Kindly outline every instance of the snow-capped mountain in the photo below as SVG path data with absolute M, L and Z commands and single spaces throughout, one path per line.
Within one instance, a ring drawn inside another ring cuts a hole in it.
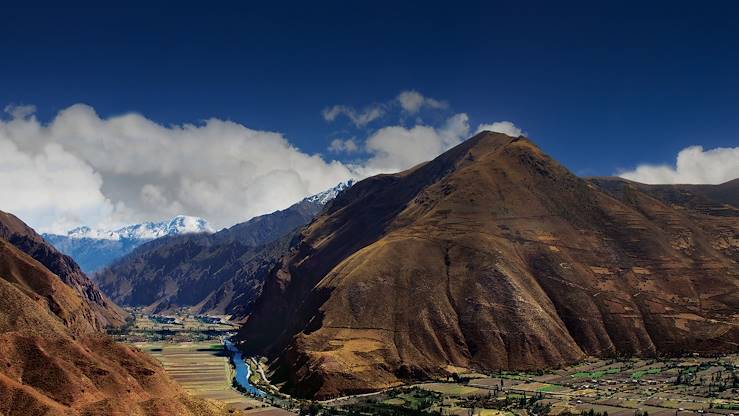
M 44 238 L 62 252 L 73 257 L 86 273 L 94 273 L 112 264 L 143 244 L 161 237 L 197 233 L 215 233 L 205 219 L 190 216 L 178 215 L 170 220 L 135 224 L 111 230 L 101 230 L 83 226 L 71 230 L 64 235 L 44 234 Z M 308 197 L 283 210 L 255 217 L 247 221 L 222 230 L 211 237 L 214 242 L 239 241 L 245 245 L 255 247 L 274 240 L 288 232 L 309 222 L 332 200 L 341 192 L 352 186 L 356 181 L 349 180 L 340 183 L 330 189 Z
M 171 219 L 159 222 L 148 222 L 126 226 L 112 230 L 95 230 L 85 226 L 72 229 L 64 235 L 50 234 L 43 234 L 44 238 L 59 250 L 73 258 L 81 267 L 85 273 L 91 274 L 111 264 L 141 245 L 160 237 L 186 234 L 203 233 L 212 233 L 213 230 L 205 219 L 189 216 L 179 215 Z
M 314 195 L 310 196 L 305 199 L 306 201 L 323 205 L 336 198 L 337 195 L 342 191 L 352 186 L 356 182 L 352 179 L 347 181 L 341 182 L 335 186 L 327 190 Z
M 78 227 L 69 231 L 65 236 L 74 239 L 81 239 L 85 238 L 111 240 L 134 239 L 148 239 L 148 240 L 170 235 L 176 235 L 192 233 L 211 233 L 214 231 L 205 219 L 197 217 L 178 215 L 170 220 L 158 222 L 147 222 L 125 226 L 114 230 L 94 230 L 86 226 Z

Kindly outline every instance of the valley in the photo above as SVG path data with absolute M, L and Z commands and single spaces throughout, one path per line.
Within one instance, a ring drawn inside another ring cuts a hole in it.
M 126 308 L 130 315 L 125 326 L 108 330 L 108 334 L 116 340 L 127 343 L 148 342 L 195 342 L 218 341 L 233 334 L 238 329 L 238 325 L 228 322 L 228 316 L 201 315 L 188 313 L 184 311 L 164 315 L 147 313 L 139 308 Z
M 224 347 L 225 340 L 234 335 L 237 326 L 227 321 L 227 316 L 196 315 L 182 311 L 166 315 L 147 314 L 139 309 L 128 309 L 133 317 L 125 328 L 112 334 L 118 340 L 136 347 L 160 361 L 168 374 L 195 397 L 223 402 L 231 409 L 262 416 L 295 414 L 378 415 L 479 415 L 508 416 L 538 414 L 564 415 L 590 413 L 613 416 L 650 415 L 735 415 L 739 410 L 739 354 L 713 357 L 597 359 L 593 357 L 560 369 L 529 371 L 500 371 L 494 372 L 448 367 L 450 376 L 434 378 L 418 383 L 412 381 L 372 393 L 345 396 L 319 401 L 292 398 L 279 392 L 279 387 L 264 381 L 269 378 L 266 362 L 256 357 L 240 357 L 236 367 Z M 235 380 L 248 384 L 249 395 L 237 390 Z
M 109 335 L 118 341 L 133 346 L 157 359 L 162 365 L 167 373 L 188 392 L 198 398 L 218 401 L 225 404 L 229 409 L 243 411 L 247 414 L 266 416 L 288 415 L 292 413 L 270 405 L 268 399 L 249 383 L 249 365 L 233 347 L 227 348 L 228 338 L 235 334 L 236 325 L 229 323 L 226 316 L 193 315 L 184 311 L 165 315 L 149 314 L 136 307 L 127 310 L 131 317 L 124 327 L 109 331 Z M 252 394 L 245 394 L 238 389 L 243 389 Z

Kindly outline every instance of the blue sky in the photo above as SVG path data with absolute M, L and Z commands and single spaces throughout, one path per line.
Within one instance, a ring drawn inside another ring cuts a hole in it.
M 507 120 L 521 128 L 546 151 L 580 175 L 608 175 L 644 164 L 674 164 L 679 151 L 697 144 L 708 149 L 736 147 L 739 142 L 739 6 L 731 2 L 605 2 L 528 2 L 471 2 L 404 4 L 397 2 L 328 2 L 313 5 L 306 2 L 220 2 L 151 6 L 143 4 L 129 8 L 103 8 L 99 5 L 23 8 L 19 4 L 5 5 L 0 30 L 0 105 L 35 105 L 39 124 L 49 123 L 61 111 L 79 102 L 91 106 L 101 119 L 134 112 L 164 126 L 199 123 L 212 117 L 235 122 L 255 130 L 277 132 L 307 154 L 322 153 L 325 159 L 349 163 L 373 156 L 360 148 L 366 139 L 385 126 L 443 125 L 453 114 L 467 114 L 472 134 L 479 124 Z M 321 112 L 335 105 L 351 106 L 359 112 L 374 105 L 385 108 L 384 116 L 358 127 L 342 116 L 328 123 Z M 414 114 L 404 113 L 394 100 L 400 92 L 411 90 L 445 103 L 444 109 L 427 107 Z M 352 138 L 361 146 L 357 153 L 331 153 L 327 149 L 332 140 Z

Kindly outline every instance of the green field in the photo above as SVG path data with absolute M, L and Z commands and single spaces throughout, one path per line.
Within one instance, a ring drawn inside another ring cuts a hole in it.
M 633 379 L 640 380 L 644 375 L 651 374 L 657 374 L 661 373 L 662 369 L 663 368 L 650 368 L 652 369 L 642 370 L 636 371 L 631 374 L 631 378 Z
M 608 374 L 617 374 L 622 370 L 619 368 L 611 368 L 606 370 L 586 371 L 580 371 L 573 374 L 572 377 L 576 378 L 599 379 L 603 377 Z

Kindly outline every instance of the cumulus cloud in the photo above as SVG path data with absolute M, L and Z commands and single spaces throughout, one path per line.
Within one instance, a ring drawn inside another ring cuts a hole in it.
M 400 126 L 389 126 L 378 130 L 367 139 L 365 146 L 367 152 L 371 154 L 370 158 L 361 166 L 356 167 L 363 177 L 385 172 L 392 172 L 402 170 L 431 159 L 452 147 L 460 143 L 469 135 L 469 119 L 466 113 L 459 113 L 447 119 L 443 125 L 437 128 L 425 125 L 417 125 L 411 128 L 407 128 Z
M 493 132 L 502 133 L 512 137 L 517 137 L 525 134 L 522 130 L 513 123 L 508 121 L 502 121 L 489 124 L 480 124 L 477 129 L 476 134 L 482 131 L 489 131 Z
M 675 165 L 658 165 L 642 164 L 632 170 L 620 172 L 616 174 L 623 178 L 647 184 L 717 184 L 739 178 L 739 147 L 729 148 L 718 148 L 705 151 L 702 146 L 692 146 L 682 150 L 678 153 Z
M 332 140 L 328 148 L 329 151 L 333 153 L 354 153 L 359 150 L 359 146 L 356 142 L 354 138 L 344 140 L 340 139 L 336 139 Z
M 449 106 L 446 102 L 423 96 L 422 94 L 414 90 L 402 91 L 397 97 L 397 100 L 403 110 L 404 111 L 410 114 L 415 114 L 419 112 L 423 106 L 435 109 L 444 109 Z
M 203 216 L 217 227 L 227 226 L 254 216 L 286 207 L 303 197 L 322 191 L 356 175 L 346 165 L 302 152 L 293 146 L 279 133 L 253 130 L 236 123 L 215 119 L 196 125 L 163 126 L 135 113 L 102 119 L 89 105 L 75 105 L 61 111 L 49 124 L 41 123 L 27 112 L 10 111 L 11 118 L 0 122 L 0 209 L 15 213 L 42 231 L 63 232 L 71 226 L 86 225 L 106 227 L 182 214 Z
M 334 105 L 334 106 L 324 109 L 322 113 L 325 120 L 331 122 L 335 120 L 341 115 L 343 115 L 350 119 L 353 124 L 358 127 L 362 127 L 384 115 L 385 111 L 382 106 L 378 105 L 369 106 L 360 111 L 348 106 L 340 105 Z
M 96 223 L 106 223 L 116 214 L 120 214 L 124 209 L 123 205 L 117 206 L 101 192 L 102 178 L 86 163 L 76 156 L 64 150 L 58 143 L 47 143 L 35 154 L 24 152 L 13 142 L 5 138 L 0 132 L 0 209 L 11 212 L 25 218 L 32 219 L 34 225 L 49 230 L 65 230 L 89 221 Z

